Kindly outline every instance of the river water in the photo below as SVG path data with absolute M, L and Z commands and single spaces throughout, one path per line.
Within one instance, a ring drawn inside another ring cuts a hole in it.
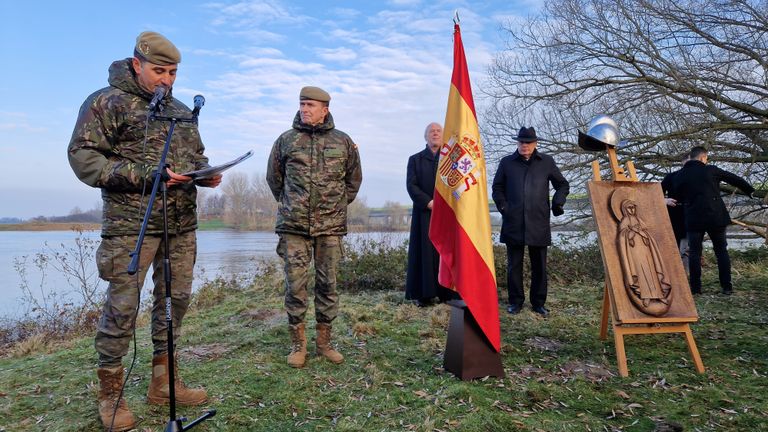
M 74 290 L 65 277 L 49 266 L 45 272 L 41 271 L 34 261 L 37 254 L 44 253 L 50 257 L 54 252 L 62 252 L 64 247 L 73 247 L 79 234 L 73 231 L 0 231 L 0 318 L 16 318 L 26 312 L 22 298 L 22 280 L 18 266 L 25 261 L 27 283 L 36 297 L 42 298 L 41 287 L 46 292 L 72 293 Z M 249 273 L 260 259 L 278 259 L 275 249 L 279 238 L 272 232 L 266 232 L 219 230 L 221 231 L 197 231 L 198 251 L 193 288 L 197 288 L 206 280 L 210 280 L 218 276 L 229 276 Z M 396 246 L 406 240 L 409 233 L 397 232 L 395 233 L 354 233 L 347 236 L 348 241 L 353 243 L 362 239 L 371 239 L 388 242 Z M 82 234 L 84 239 L 92 240 L 96 246 L 100 240 L 99 231 L 87 231 Z M 150 289 L 151 278 L 148 274 L 144 286 L 144 294 Z M 95 263 L 90 259 L 87 263 L 95 271 Z M 106 289 L 106 282 L 100 281 L 102 289 Z M 78 298 L 69 297 L 76 302 Z
M 62 274 L 49 267 L 44 275 L 34 264 L 36 254 L 47 251 L 50 257 L 53 251 L 61 252 L 64 247 L 72 247 L 80 234 L 73 231 L 0 231 L 0 318 L 16 318 L 26 313 L 21 290 L 22 279 L 18 267 L 26 257 L 26 279 L 35 296 L 40 297 L 41 286 L 46 292 L 73 293 L 74 289 Z M 220 276 L 230 276 L 249 273 L 260 259 L 278 259 L 275 250 L 278 238 L 274 232 L 265 232 L 220 230 L 216 231 L 198 231 L 198 253 L 193 288 L 198 288 L 205 281 Z M 347 240 L 352 246 L 366 239 L 385 242 L 394 246 L 401 244 L 407 240 L 408 232 L 366 233 L 353 233 L 347 236 Z M 554 244 L 566 247 L 595 243 L 595 233 L 585 236 L 570 232 L 553 232 Z M 741 248 L 759 245 L 763 242 L 756 239 L 729 239 L 729 248 Z M 85 231 L 82 236 L 93 241 L 96 246 L 99 240 L 99 231 Z M 143 290 L 145 294 L 150 289 L 151 277 L 147 276 Z M 93 259 L 85 263 L 95 269 Z M 101 280 L 101 289 L 106 289 L 106 284 Z M 74 302 L 78 299 L 70 297 Z

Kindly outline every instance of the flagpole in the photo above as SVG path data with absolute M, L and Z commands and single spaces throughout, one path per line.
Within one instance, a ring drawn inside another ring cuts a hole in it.
M 445 369 L 464 381 L 487 376 L 504 377 L 504 369 L 501 360 L 500 324 L 498 314 L 498 302 L 486 183 L 487 173 L 460 31 L 458 9 L 454 15 L 454 66 L 449 93 L 443 139 L 435 184 L 434 203 L 429 236 L 440 255 L 438 279 L 441 285 L 455 289 L 463 300 L 449 302 L 451 313 L 443 364 Z

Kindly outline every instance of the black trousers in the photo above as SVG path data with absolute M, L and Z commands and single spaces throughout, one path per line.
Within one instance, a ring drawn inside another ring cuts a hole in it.
M 546 301 L 548 285 L 547 280 L 546 259 L 547 261 L 547 246 L 528 246 L 528 250 L 531 267 L 531 275 L 530 300 L 532 307 L 544 306 Z M 523 286 L 523 259 L 525 246 L 519 245 L 511 245 L 507 244 L 507 280 L 509 303 L 521 306 L 525 300 L 525 294 Z
M 718 266 L 719 280 L 722 290 L 727 291 L 732 290 L 731 273 L 731 264 L 729 254 L 727 248 L 726 231 L 726 227 L 720 227 L 699 231 L 688 231 L 689 260 L 690 274 L 689 279 L 691 291 L 695 293 L 701 292 L 701 259 L 703 238 L 706 231 L 712 242 L 714 252 Z

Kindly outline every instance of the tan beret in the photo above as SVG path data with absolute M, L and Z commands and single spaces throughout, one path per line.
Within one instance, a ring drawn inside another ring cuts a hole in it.
M 329 94 L 321 88 L 312 86 L 306 86 L 301 89 L 300 95 L 300 99 L 307 99 L 319 101 L 324 102 L 329 102 L 331 98 Z
M 164 66 L 181 63 L 181 54 L 174 44 L 169 40 L 157 32 L 149 31 L 145 31 L 138 35 L 134 52 L 135 55 L 153 64 Z

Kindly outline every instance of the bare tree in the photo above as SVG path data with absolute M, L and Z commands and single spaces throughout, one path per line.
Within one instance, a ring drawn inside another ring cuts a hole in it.
M 347 209 L 348 224 L 362 227 L 368 225 L 369 221 L 370 208 L 367 205 L 367 197 L 357 196 L 355 200 L 351 203 L 349 205 Z
M 226 198 L 221 190 L 217 189 L 203 188 L 197 188 L 197 211 L 198 217 L 201 221 L 206 220 L 215 220 L 213 219 L 223 220 L 225 212 L 225 206 Z
M 535 125 L 541 137 L 540 147 L 555 156 L 572 182 L 572 190 L 583 191 L 583 182 L 591 177 L 588 162 L 605 154 L 583 152 L 576 147 L 577 130 L 582 129 L 595 114 L 610 114 L 619 124 L 622 136 L 629 143 L 619 149 L 619 157 L 634 159 L 641 180 L 656 181 L 677 167 L 682 155 L 695 144 L 709 147 L 711 161 L 746 178 L 760 189 L 768 177 L 768 147 L 768 2 L 764 0 L 548 0 L 540 15 L 525 22 L 507 22 L 502 29 L 508 37 L 508 48 L 499 54 L 490 70 L 488 84 L 485 88 L 487 107 L 483 131 L 488 156 L 494 160 L 509 152 L 519 126 Z M 753 218 L 754 206 L 745 206 L 739 217 Z
M 206 197 L 205 202 L 205 213 L 208 218 L 217 218 L 222 219 L 224 215 L 225 211 L 226 203 L 226 199 L 224 195 L 220 193 L 215 193 Z
M 225 222 L 238 229 L 246 229 L 253 225 L 254 219 L 253 192 L 247 174 L 240 172 L 234 172 L 224 177 L 222 188 L 222 193 L 225 199 L 225 209 L 224 218 Z
M 269 187 L 264 174 L 256 172 L 252 177 L 251 186 L 253 193 L 253 200 L 252 204 L 254 209 L 255 219 L 255 224 L 257 229 L 269 229 L 274 228 L 278 205 Z
M 210 195 L 216 193 L 204 188 L 198 188 L 197 191 L 196 203 L 197 207 L 197 215 L 200 220 L 205 220 L 210 219 L 210 211 L 208 205 Z
M 386 221 L 383 226 L 384 230 L 394 231 L 407 229 L 409 226 L 409 209 L 400 203 L 387 200 L 384 204 L 383 209 L 386 214 Z

